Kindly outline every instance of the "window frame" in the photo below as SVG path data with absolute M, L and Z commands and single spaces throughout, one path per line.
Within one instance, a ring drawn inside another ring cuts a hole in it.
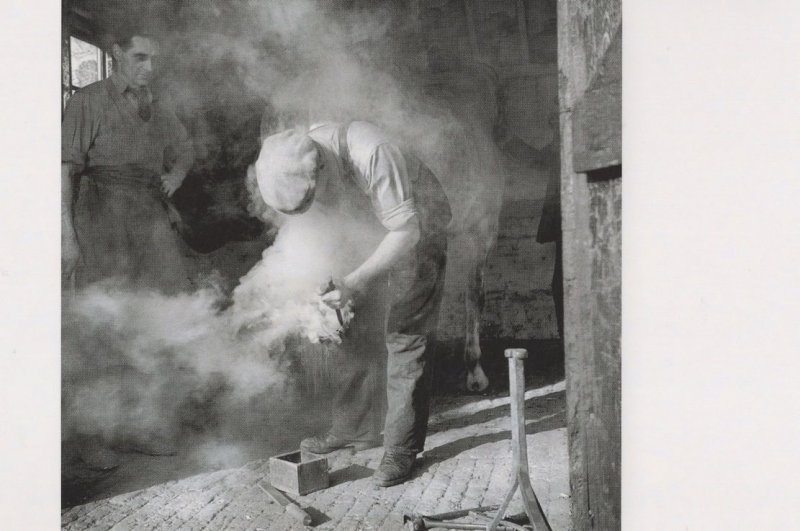
M 82 88 L 75 85 L 72 74 L 72 38 L 88 44 L 97 48 L 100 54 L 99 56 L 102 60 L 100 65 L 100 80 L 106 79 L 111 73 L 108 67 L 109 60 L 111 59 L 111 54 L 104 50 L 95 39 L 88 38 L 80 32 L 74 31 L 63 31 L 61 44 L 62 54 L 61 68 L 62 116 L 68 102 L 74 92 Z

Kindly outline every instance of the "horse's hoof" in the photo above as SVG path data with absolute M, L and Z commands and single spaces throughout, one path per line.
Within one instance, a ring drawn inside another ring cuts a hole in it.
M 467 390 L 471 392 L 482 392 L 488 387 L 489 383 L 488 379 L 479 364 L 472 371 L 468 372 L 466 386 Z

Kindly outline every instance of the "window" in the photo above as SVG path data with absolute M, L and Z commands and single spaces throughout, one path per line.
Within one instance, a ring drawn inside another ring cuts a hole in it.
M 62 111 L 69 98 L 77 89 L 106 78 L 111 72 L 111 57 L 95 45 L 72 36 L 68 36 L 62 43 Z

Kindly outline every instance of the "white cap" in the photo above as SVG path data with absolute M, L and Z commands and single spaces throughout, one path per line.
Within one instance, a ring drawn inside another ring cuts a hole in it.
M 269 136 L 263 141 L 260 153 L 255 165 L 257 182 L 263 199 L 270 207 L 287 214 L 304 212 L 310 205 L 314 197 L 319 154 L 315 143 L 303 132 L 293 129 Z

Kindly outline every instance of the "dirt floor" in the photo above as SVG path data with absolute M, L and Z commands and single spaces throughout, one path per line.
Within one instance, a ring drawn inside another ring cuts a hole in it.
M 175 456 L 155 457 L 124 453 L 122 466 L 109 473 L 91 472 L 66 450 L 62 473 L 62 523 L 64 529 L 302 529 L 280 512 L 255 485 L 267 476 L 267 457 L 295 449 L 300 439 L 283 439 L 267 433 L 249 440 L 222 441 L 197 435 L 184 437 Z M 329 458 L 332 487 L 297 499 L 313 516 L 316 529 L 401 529 L 403 512 L 433 513 L 499 503 L 509 487 L 511 457 L 505 360 L 501 357 L 486 364 L 493 386 L 482 395 L 466 395 L 455 389 L 457 378 L 440 380 L 439 393 L 433 399 L 429 438 L 411 482 L 384 490 L 373 487 L 369 477 L 381 458 L 380 448 L 354 454 L 344 451 Z M 553 529 L 567 529 L 569 518 L 567 447 L 563 365 L 558 363 L 558 345 L 553 341 L 528 346 L 540 352 L 539 362 L 527 364 L 526 418 L 532 482 Z M 308 412 L 291 433 L 311 433 L 322 429 L 319 412 Z M 511 512 L 521 512 L 518 495 L 512 503 Z M 502 345 L 486 345 L 493 350 Z

